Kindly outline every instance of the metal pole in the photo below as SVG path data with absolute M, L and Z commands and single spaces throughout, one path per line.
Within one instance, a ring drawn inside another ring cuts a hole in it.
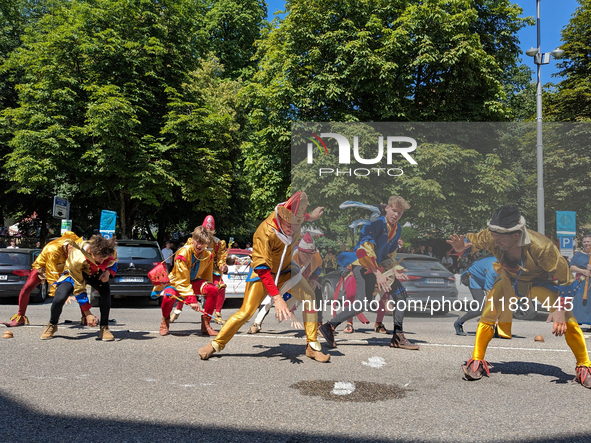
M 543 152 L 542 129 L 542 94 L 541 71 L 542 60 L 540 22 L 540 0 L 536 0 L 537 14 L 537 43 L 538 53 L 535 58 L 537 66 L 537 95 L 536 99 L 537 109 L 536 130 L 537 136 L 537 206 L 538 232 L 544 235 L 545 233 L 544 195 L 543 180 Z

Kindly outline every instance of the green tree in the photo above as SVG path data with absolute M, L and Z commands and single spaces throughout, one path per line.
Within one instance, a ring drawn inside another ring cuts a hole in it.
M 209 50 L 218 58 L 225 69 L 225 75 L 234 78 L 242 77 L 249 78 L 256 66 L 254 41 L 259 38 L 261 28 L 266 25 L 267 6 L 262 0 L 215 0 L 212 4 L 205 17 L 207 41 Z
M 73 185 L 74 198 L 92 199 L 119 213 L 123 237 L 129 237 L 135 220 L 151 213 L 157 218 L 158 209 L 180 194 L 188 206 L 198 204 L 204 210 L 227 207 L 234 165 L 229 159 L 236 157 L 240 142 L 235 136 L 239 128 L 235 104 L 239 82 L 221 80 L 222 66 L 204 51 L 208 46 L 200 30 L 204 28 L 205 6 L 193 0 L 136 1 L 95 0 L 90 3 L 76 0 L 53 8 L 23 36 L 23 46 L 14 52 L 5 65 L 14 72 L 21 70 L 24 74 L 18 87 L 20 106 L 4 111 L 4 125 L 12 134 L 6 167 L 14 189 L 24 193 L 34 193 L 59 181 Z
M 556 121 L 591 121 L 591 29 L 589 25 L 591 21 L 591 0 L 578 0 L 581 6 L 577 8 L 570 21 L 562 30 L 562 43 L 561 47 L 565 52 L 565 58 L 558 65 L 559 70 L 558 75 L 564 79 L 557 84 L 555 93 L 547 95 L 548 101 L 545 108 L 547 117 Z
M 252 102 L 252 120 L 256 130 L 247 147 L 247 167 L 252 180 L 254 207 L 261 213 L 269 209 L 273 203 L 283 198 L 289 187 L 290 160 L 288 154 L 291 121 L 478 121 L 503 120 L 510 117 L 503 83 L 511 81 L 505 72 L 516 67 L 519 53 L 516 32 L 529 21 L 519 18 L 522 9 L 506 1 L 384 1 L 346 0 L 339 1 L 297 0 L 286 3 L 287 17 L 268 31 L 259 42 L 257 56 L 261 61 L 250 91 Z M 261 182 L 266 185 L 256 189 Z

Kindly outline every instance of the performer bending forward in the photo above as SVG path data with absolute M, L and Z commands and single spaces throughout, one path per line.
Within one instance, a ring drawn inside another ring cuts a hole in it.
M 406 292 L 400 281 L 407 280 L 406 274 L 396 269 L 394 281 L 382 274 L 384 270 L 379 264 L 389 259 L 392 263 L 396 255 L 399 244 L 398 243 L 402 229 L 399 222 L 405 210 L 411 207 L 403 197 L 397 196 L 391 196 L 385 209 L 386 215 L 363 227 L 354 253 L 340 253 L 339 262 L 352 265 L 352 272 L 356 281 L 356 292 L 355 301 L 362 301 L 360 310 L 354 310 L 355 303 L 350 303 L 334 318 L 320 327 L 319 331 L 331 347 L 336 348 L 337 344 L 334 338 L 334 331 L 339 324 L 354 317 L 363 311 L 363 300 L 372 300 L 374 288 L 377 286 L 380 291 L 392 294 L 395 302 L 394 306 L 398 306 L 400 301 L 405 300 Z M 403 328 L 404 310 L 397 309 L 394 314 L 394 331 L 390 346 L 396 348 L 411 350 L 418 350 L 419 346 L 412 344 L 404 335 Z M 347 255 L 350 255 L 350 259 L 346 260 Z
M 317 208 L 310 214 L 306 214 L 308 202 L 306 193 L 297 192 L 286 202 L 277 205 L 274 212 L 260 224 L 253 238 L 252 268 L 258 277 L 247 283 L 243 303 L 239 311 L 230 317 L 215 339 L 198 351 L 201 359 L 206 360 L 215 352 L 220 352 L 227 344 L 244 323 L 250 319 L 268 293 L 274 300 L 277 318 L 281 320 L 291 318 L 291 314 L 280 292 L 285 285 L 289 285 L 291 294 L 303 303 L 304 309 L 313 305 L 314 293 L 303 277 L 297 283 L 291 281 L 292 238 L 297 241 L 300 231 L 301 223 L 305 220 L 317 220 L 322 213 L 323 208 Z M 317 340 L 317 313 L 312 310 L 304 310 L 303 317 L 307 340 L 306 356 L 321 362 L 329 362 L 330 356 L 322 353 L 320 344 Z
M 213 284 L 213 253 L 205 249 L 213 242 L 213 234 L 203 226 L 199 226 L 193 231 L 191 241 L 178 250 L 175 256 L 173 269 L 169 274 L 170 285 L 164 286 L 154 286 L 153 293 L 159 293 L 163 292 L 164 298 L 161 305 L 162 317 L 159 334 L 164 336 L 169 334 L 170 316 L 175 302 L 180 299 L 190 306 L 195 311 L 201 311 L 197 296 L 204 295 L 207 299 L 203 310 L 209 315 L 201 315 L 201 334 L 207 336 L 214 336 L 218 333 L 210 325 L 210 320 L 213 314 L 219 292 L 217 286 Z
M 463 368 L 465 376 L 468 380 L 479 380 L 485 373 L 489 374 L 488 365 L 484 358 L 487 347 L 493 337 L 495 321 L 499 320 L 498 327 L 510 337 L 512 316 L 511 297 L 524 297 L 535 298 L 542 303 L 547 301 L 553 307 L 547 321 L 553 323 L 553 333 L 557 336 L 564 335 L 567 343 L 576 357 L 576 376 L 575 380 L 587 388 L 591 388 L 591 362 L 588 355 L 584 336 L 570 310 L 568 300 L 564 297 L 573 295 L 572 287 L 576 283 L 566 261 L 551 241 L 542 234 L 526 229 L 525 220 L 515 206 L 507 205 L 496 210 L 488 224 L 488 228 L 477 234 L 467 234 L 466 238 L 453 234 L 448 241 L 458 253 L 465 252 L 471 246 L 476 250 L 485 249 L 493 253 L 498 261 L 499 278 L 491 289 L 488 302 L 483 310 L 476 334 L 475 345 L 472 357 Z
M 57 324 L 65 303 L 72 294 L 76 297 L 83 315 L 83 324 L 90 326 L 96 326 L 96 319 L 90 311 L 91 307 L 86 290 L 87 284 L 97 290 L 100 296 L 100 325 L 99 338 L 104 341 L 113 341 L 114 337 L 108 327 L 108 320 L 111 304 L 110 286 L 109 281 L 117 272 L 117 256 L 114 239 L 109 240 L 99 235 L 94 235 L 89 242 L 83 242 L 81 246 L 69 239 L 66 244 L 73 246 L 68 255 L 63 273 L 54 285 L 57 286 L 51 308 L 51 314 L 49 323 L 40 338 L 44 340 L 52 338 L 58 329 Z
M 73 231 L 66 231 L 62 236 L 49 242 L 43 249 L 32 265 L 32 270 L 28 277 L 27 281 L 19 293 L 18 307 L 18 312 L 11 319 L 7 326 L 12 327 L 22 326 L 29 323 L 29 321 L 25 314 L 28 306 L 31 291 L 46 280 L 48 287 L 48 296 L 54 297 L 56 288 L 54 284 L 63 272 L 69 250 L 68 241 L 82 242 L 82 238 L 78 237 Z

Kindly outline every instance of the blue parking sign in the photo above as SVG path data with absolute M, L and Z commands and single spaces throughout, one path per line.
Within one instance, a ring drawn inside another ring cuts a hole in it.
M 573 249 L 574 247 L 574 237 L 566 236 L 564 237 L 560 237 L 560 249 Z

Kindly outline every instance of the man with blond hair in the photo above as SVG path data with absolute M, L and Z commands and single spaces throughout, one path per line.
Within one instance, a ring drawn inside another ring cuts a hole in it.
M 160 293 L 164 296 L 161 307 L 162 317 L 159 334 L 163 336 L 169 335 L 170 317 L 175 301 L 181 300 L 195 311 L 202 311 L 197 296 L 203 294 L 206 298 L 204 309 L 207 315 L 201 315 L 201 334 L 207 336 L 214 336 L 218 334 L 210 325 L 210 320 L 213 314 L 219 292 L 217 287 L 213 283 L 213 272 L 214 254 L 206 248 L 213 242 L 213 235 L 205 226 L 198 226 L 192 233 L 191 240 L 177 251 L 174 260 L 173 270 L 169 274 L 169 285 L 155 286 L 153 292 Z
M 333 348 L 337 346 L 334 337 L 334 331 L 338 325 L 365 311 L 364 307 L 368 305 L 372 299 L 374 290 L 377 284 L 378 290 L 393 295 L 395 308 L 399 305 L 398 301 L 405 300 L 406 292 L 400 282 L 407 279 L 406 275 L 398 270 L 394 270 L 394 279 L 384 276 L 386 260 L 390 260 L 388 264 L 390 268 L 393 266 L 398 247 L 402 228 L 399 223 L 404 211 L 411 207 L 402 196 L 391 196 L 385 209 L 385 214 L 373 222 L 363 226 L 354 252 L 344 252 L 339 255 L 339 261 L 341 265 L 350 266 L 356 282 L 356 294 L 354 303 L 345 303 L 343 311 L 330 321 L 320 326 L 319 331 Z M 404 310 L 396 309 L 394 315 L 394 333 L 390 346 L 410 350 L 418 350 L 419 347 L 409 342 L 404 335 L 403 326 Z

